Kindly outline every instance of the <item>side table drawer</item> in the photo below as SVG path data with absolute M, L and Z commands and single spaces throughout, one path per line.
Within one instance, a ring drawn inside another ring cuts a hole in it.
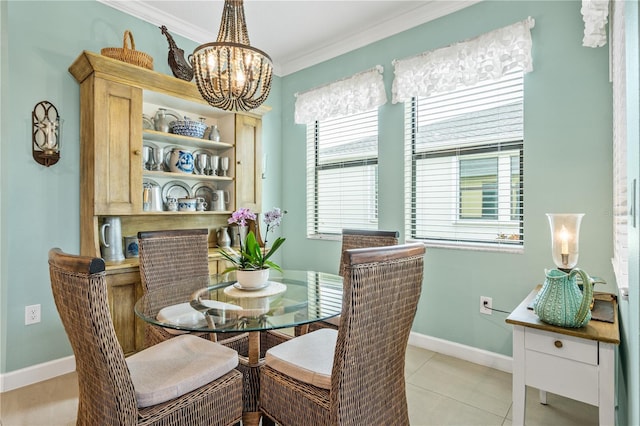
M 526 350 L 531 350 L 551 355 L 555 357 L 559 357 L 592 365 L 598 365 L 598 342 L 593 340 L 588 340 L 566 335 L 542 331 L 537 329 L 527 328 L 525 331 L 525 346 Z
M 538 389 L 558 394 L 590 404 L 599 406 L 598 349 L 599 342 L 531 328 L 525 328 L 524 373 L 525 383 Z

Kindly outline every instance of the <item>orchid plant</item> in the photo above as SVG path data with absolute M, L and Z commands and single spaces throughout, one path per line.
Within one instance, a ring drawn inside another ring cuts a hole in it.
M 268 260 L 284 242 L 285 238 L 279 237 L 275 240 L 271 248 L 267 250 L 267 244 L 269 232 L 272 231 L 280 225 L 284 213 L 279 208 L 275 208 L 265 213 L 263 221 L 266 225 L 266 229 L 264 237 L 264 250 L 260 246 L 253 231 L 248 232 L 244 241 L 240 240 L 240 251 L 239 253 L 232 249 L 228 251 L 222 250 L 220 252 L 225 259 L 233 264 L 222 273 L 225 273 L 236 270 L 255 270 L 271 268 L 281 271 L 280 266 L 269 260 Z M 247 226 L 249 220 L 256 220 L 256 215 L 247 208 L 241 208 L 233 213 L 228 220 L 228 224 L 236 224 L 240 227 Z

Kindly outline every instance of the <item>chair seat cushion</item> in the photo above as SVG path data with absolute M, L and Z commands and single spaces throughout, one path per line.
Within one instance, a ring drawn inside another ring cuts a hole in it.
M 268 350 L 265 357 L 265 364 L 274 369 L 297 380 L 325 389 L 331 389 L 331 374 L 338 331 L 326 328 L 311 332 L 294 338 L 278 345 Z
M 168 306 L 159 310 L 157 317 L 158 321 L 178 326 L 191 327 L 207 327 L 207 321 L 205 315 L 201 312 L 193 308 L 189 302 L 177 304 Z M 217 301 L 209 300 L 203 300 L 199 302 L 205 307 L 219 309 L 227 311 L 232 310 L 239 310 L 243 309 L 239 306 Z M 163 327 L 167 332 L 174 335 L 187 334 L 189 331 L 174 329 L 175 328 Z
M 161 322 L 184 326 L 206 326 L 206 320 L 203 314 L 191 307 L 189 303 L 180 303 L 182 304 L 173 305 L 160 309 L 157 315 L 157 320 Z M 163 329 L 172 334 L 177 335 L 190 333 L 189 331 L 179 330 L 167 327 Z
M 341 317 L 342 316 L 338 315 L 325 320 L 323 321 L 337 327 L 339 327 L 340 323 L 340 319 Z
M 215 380 L 229 372 L 238 365 L 238 355 L 236 351 L 205 339 L 186 334 L 165 341 L 150 347 L 131 356 L 126 359 L 135 391 L 137 402 L 139 408 L 155 405 L 176 398 Z

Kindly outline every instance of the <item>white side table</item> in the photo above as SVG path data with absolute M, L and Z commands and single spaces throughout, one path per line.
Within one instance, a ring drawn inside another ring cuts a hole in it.
M 565 328 L 543 323 L 534 312 L 528 308 L 542 286 L 537 286 L 507 318 L 506 322 L 513 325 L 513 425 L 524 425 L 525 413 L 526 384 L 540 390 L 540 402 L 546 405 L 546 395 L 547 391 L 599 407 L 599 425 L 614 425 L 615 403 L 615 346 L 620 344 L 617 308 L 617 301 L 613 301 L 614 323 L 591 320 L 584 328 Z M 594 293 L 595 297 L 611 297 L 604 293 Z

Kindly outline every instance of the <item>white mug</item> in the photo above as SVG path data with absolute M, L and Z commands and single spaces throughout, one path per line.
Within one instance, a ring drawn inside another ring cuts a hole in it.
M 170 211 L 178 211 L 178 202 L 177 198 L 172 197 L 168 197 L 170 198 L 167 198 L 167 210 Z
M 199 211 L 205 211 L 207 207 L 207 203 L 203 197 L 197 197 L 196 200 L 196 210 Z

